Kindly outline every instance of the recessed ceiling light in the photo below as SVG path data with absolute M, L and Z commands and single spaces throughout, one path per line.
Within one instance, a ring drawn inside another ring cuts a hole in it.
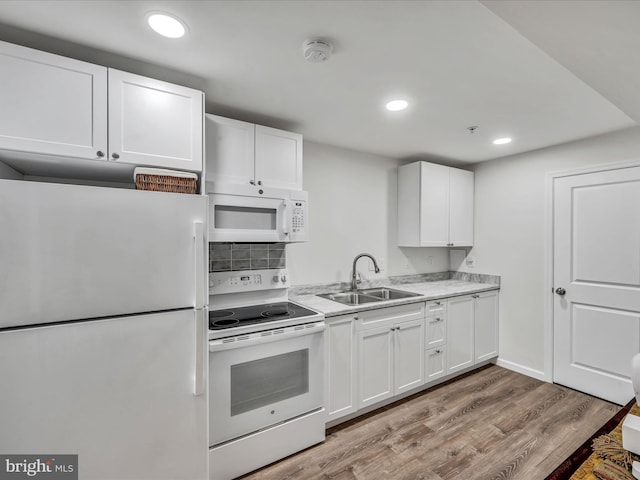
M 156 33 L 169 38 L 180 38 L 186 34 L 186 25 L 179 19 L 171 15 L 160 12 L 152 12 L 147 15 L 147 21 L 149 25 Z
M 498 145 L 507 144 L 511 142 L 512 140 L 511 138 L 505 137 L 504 138 L 500 138 L 493 141 L 494 144 Z
M 403 110 L 408 107 L 408 102 L 404 100 L 395 100 L 388 102 L 386 105 L 387 110 L 392 111 L 398 111 Z

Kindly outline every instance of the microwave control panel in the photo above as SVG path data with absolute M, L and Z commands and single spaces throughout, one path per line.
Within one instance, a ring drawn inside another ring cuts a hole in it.
M 307 207 L 306 202 L 302 201 L 292 201 L 292 211 L 291 224 L 292 232 L 293 236 L 306 236 L 306 227 Z

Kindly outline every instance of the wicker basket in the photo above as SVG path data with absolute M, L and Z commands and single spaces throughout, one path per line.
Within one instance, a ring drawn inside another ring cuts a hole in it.
M 192 194 L 196 194 L 197 175 L 192 173 L 167 170 L 140 168 L 136 168 L 134 172 L 134 176 L 136 187 L 139 190 Z

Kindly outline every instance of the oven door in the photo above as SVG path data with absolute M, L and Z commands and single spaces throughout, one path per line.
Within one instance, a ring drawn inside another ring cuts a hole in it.
M 224 442 L 294 418 L 323 407 L 323 344 L 324 322 L 314 324 L 264 332 L 248 340 L 228 341 L 224 339 L 210 342 L 209 372 L 210 406 L 210 447 Z
M 261 198 L 237 195 L 217 194 L 209 194 L 210 204 L 209 241 L 216 242 L 289 242 L 291 209 L 289 202 L 281 198 Z

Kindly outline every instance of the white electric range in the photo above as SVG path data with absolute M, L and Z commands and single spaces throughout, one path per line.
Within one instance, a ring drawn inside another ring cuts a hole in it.
M 287 270 L 282 269 L 210 273 L 209 352 L 209 405 L 210 480 L 229 480 L 271 463 L 324 440 L 325 436 L 324 389 L 324 315 L 287 300 L 289 283 Z

